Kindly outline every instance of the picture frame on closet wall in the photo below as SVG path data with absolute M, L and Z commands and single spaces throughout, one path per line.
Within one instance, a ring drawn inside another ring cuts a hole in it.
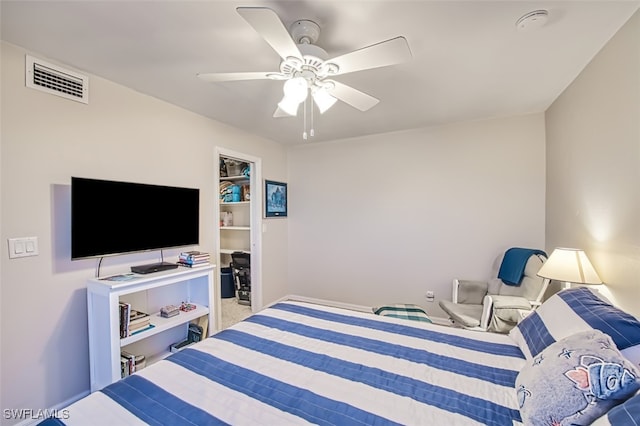
M 287 199 L 288 195 L 287 188 L 287 183 L 269 180 L 265 180 L 265 218 L 282 217 L 287 217 L 288 212 L 287 209 Z

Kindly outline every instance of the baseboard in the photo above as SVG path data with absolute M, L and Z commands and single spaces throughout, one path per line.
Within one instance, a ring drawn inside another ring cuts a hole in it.
M 372 313 L 372 307 L 368 306 L 347 303 L 339 302 L 331 300 L 309 297 L 297 295 L 287 295 L 278 301 L 297 301 L 315 304 L 346 309 L 363 312 Z

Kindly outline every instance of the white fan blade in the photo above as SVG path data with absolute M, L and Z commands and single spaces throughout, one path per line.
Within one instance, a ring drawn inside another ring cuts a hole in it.
M 273 78 L 269 76 L 275 73 L 272 72 L 234 72 L 230 73 L 200 73 L 196 76 L 205 81 L 210 82 L 220 82 L 235 81 L 248 80 L 269 79 Z
M 261 7 L 239 7 L 235 9 L 265 40 L 284 60 L 289 57 L 302 58 L 301 53 L 284 25 L 277 14 L 272 9 Z
M 327 88 L 328 93 L 334 97 L 346 103 L 359 110 L 364 111 L 368 110 L 377 104 L 379 100 L 365 93 L 344 84 L 331 80 L 325 80 L 323 81 L 333 83 L 333 88 Z
M 353 72 L 363 70 L 391 65 L 405 62 L 411 59 L 412 55 L 405 37 L 400 36 L 395 38 L 378 43 L 325 61 L 339 66 L 338 72 L 334 75 L 339 75 Z

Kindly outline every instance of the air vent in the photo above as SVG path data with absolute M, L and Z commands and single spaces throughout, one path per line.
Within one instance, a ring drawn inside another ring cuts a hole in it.
M 76 101 L 88 104 L 88 77 L 33 57 L 26 55 L 26 86 L 35 89 Z

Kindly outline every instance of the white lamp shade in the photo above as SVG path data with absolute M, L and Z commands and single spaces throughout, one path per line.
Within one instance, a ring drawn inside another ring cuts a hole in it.
M 568 248 L 556 248 L 538 272 L 537 275 L 544 278 L 571 283 L 588 284 L 602 284 L 602 281 L 583 250 Z
M 297 111 L 300 104 L 300 103 L 295 100 L 290 98 L 285 95 L 282 100 L 278 103 L 278 107 L 287 114 L 292 116 L 296 116 L 297 115 Z
M 298 103 L 298 104 L 302 102 L 307 98 L 308 92 L 308 85 L 306 79 L 302 77 L 296 77 L 288 80 L 284 83 L 283 89 L 285 97 L 290 99 Z
M 323 113 L 333 106 L 337 101 L 337 99 L 329 94 L 325 89 L 316 89 L 312 94 L 314 101 L 318 107 L 321 114 Z
M 299 105 L 307 98 L 308 92 L 308 88 L 307 81 L 302 77 L 296 77 L 285 81 L 283 88 L 284 96 L 278 105 L 279 108 L 286 113 L 292 116 L 296 116 Z

